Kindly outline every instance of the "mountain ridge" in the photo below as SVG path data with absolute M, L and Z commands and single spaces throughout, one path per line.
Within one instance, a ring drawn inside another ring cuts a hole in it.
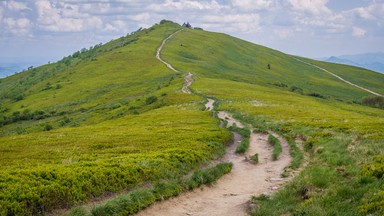
M 375 52 L 377 53 L 365 53 L 361 54 L 349 55 L 334 56 L 327 58 L 323 58 L 324 61 L 335 63 L 350 65 L 364 68 L 381 73 L 384 73 L 384 53 L 380 52 Z
M 384 75 L 360 68 L 296 57 L 223 34 L 194 29 L 183 28 L 175 23 L 163 20 L 158 24 L 112 41 L 79 51 L 56 62 L 31 69 L 0 80 L 0 137 L 1 169 L 0 214 L 28 215 L 45 214 L 60 208 L 68 209 L 98 197 L 127 190 L 133 190 L 133 198 L 149 203 L 179 194 L 181 189 L 179 184 L 185 175 L 222 155 L 231 139 L 231 133 L 220 125 L 225 123 L 212 117 L 212 113 L 205 110 L 206 98 L 215 99 L 215 110 L 225 110 L 244 123 L 251 125 L 253 130 L 263 132 L 270 130 L 280 133 L 288 140 L 295 165 L 291 165 L 286 169 L 297 169 L 303 162 L 304 154 L 308 155 L 309 163 L 302 173 L 273 196 L 258 200 L 261 204 L 256 215 L 284 214 L 288 213 L 334 215 L 342 208 L 345 214 L 352 215 L 381 211 L 375 201 L 379 201 L 382 181 L 369 171 L 374 157 L 384 153 L 381 147 L 384 136 L 382 129 L 384 115 L 381 109 L 365 106 L 361 99 L 373 96 L 365 91 L 345 83 L 325 70 L 362 87 L 383 94 Z M 188 88 L 191 94 L 182 93 L 186 78 L 191 72 L 194 81 Z M 155 58 L 164 41 L 165 45 L 161 51 L 161 58 L 173 66 L 177 73 Z M 118 202 L 107 206 L 112 211 L 121 210 Z M 156 199 L 146 188 L 153 186 L 157 191 Z M 99 207 L 92 210 L 92 215 L 97 215 Z M 126 203 L 127 198 L 122 198 L 120 203 Z M 143 209 L 140 205 L 132 211 Z M 169 36 L 182 29 L 177 35 Z M 301 142 L 304 148 L 298 147 Z

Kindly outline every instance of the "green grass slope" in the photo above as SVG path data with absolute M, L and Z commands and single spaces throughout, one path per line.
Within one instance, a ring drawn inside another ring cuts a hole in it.
M 76 53 L 56 63 L 42 66 L 1 80 L 0 87 L 1 112 L 0 117 L 0 122 L 6 125 L 21 120 L 54 118 L 52 124 L 56 128 L 57 117 L 67 115 L 68 118 L 73 119 L 72 125 L 92 124 L 106 117 L 108 118 L 120 110 L 122 116 L 129 111 L 121 109 L 122 106 L 129 106 L 133 110 L 140 112 L 144 110 L 145 98 L 156 91 L 160 94 L 168 92 L 166 88 L 173 84 L 181 85 L 182 78 L 170 71 L 154 57 L 155 52 L 164 37 L 170 34 L 181 26 L 168 24 L 169 25 L 159 25 L 136 33 L 86 51 Z M 22 123 L 27 126 L 27 132 L 38 131 L 42 125 L 35 125 L 36 121 Z M 2 130 L 2 134 L 16 132 L 15 127 Z M 171 100 L 175 93 L 164 98 Z M 50 121 L 40 121 L 40 123 L 49 123 Z
M 253 44 L 224 34 L 207 32 L 203 31 L 186 29 L 178 34 L 173 38 L 165 49 L 164 56 L 165 59 L 171 61 L 174 66 L 182 71 L 193 71 L 196 75 L 211 78 L 223 78 L 243 82 L 271 87 L 279 87 L 289 91 L 293 91 L 304 94 L 318 95 L 351 102 L 353 101 L 358 102 L 369 93 L 344 83 L 327 73 L 314 67 L 294 59 L 294 57 L 269 48 Z M 376 73 L 359 68 L 314 61 L 309 61 L 325 68 L 354 83 L 378 92 L 384 95 L 384 90 L 383 86 L 384 78 L 382 74 Z
M 280 215 L 284 214 L 301 215 L 384 215 L 384 193 L 383 189 L 384 185 L 384 151 L 382 147 L 384 140 L 384 110 L 367 107 L 356 103 L 369 94 L 358 88 L 348 85 L 319 69 L 296 60 L 291 56 L 260 46 L 236 39 L 226 35 L 195 30 L 186 30 L 175 36 L 165 50 L 165 56 L 177 69 L 194 73 L 195 81 L 191 88 L 195 93 L 219 100 L 219 109 L 229 111 L 253 124 L 255 128 L 275 130 L 292 142 L 296 139 L 303 143 L 303 148 L 307 155 L 309 163 L 302 173 L 273 196 L 254 197 L 253 201 L 261 207 L 251 213 L 254 215 Z M 384 90 L 384 76 L 364 69 L 304 59 L 308 62 L 326 69 L 354 83 L 382 94 Z M 271 70 L 266 66 L 270 64 Z
M 218 100 L 218 109 L 230 111 L 236 116 L 252 123 L 255 128 L 273 130 L 283 135 L 292 143 L 298 138 L 302 139 L 309 163 L 300 175 L 273 196 L 253 198 L 261 206 L 253 215 L 279 215 L 283 214 L 304 215 L 383 215 L 384 189 L 383 171 L 384 111 L 360 105 L 360 100 L 370 94 L 361 89 L 348 85 L 319 69 L 296 60 L 292 56 L 223 34 L 185 28 L 168 41 L 162 53 L 162 57 L 180 71 L 193 73 L 192 95 L 180 93 L 185 74 L 173 72 L 155 58 L 156 51 L 163 39 L 183 27 L 171 22 L 163 21 L 161 23 L 110 42 L 77 52 L 57 62 L 32 69 L 0 80 L 0 215 L 35 215 L 44 214 L 58 208 L 70 208 L 102 195 L 134 188 L 141 185 L 157 185 L 165 181 L 179 179 L 185 174 L 223 153 L 224 145 L 230 138 L 230 132 L 218 126 L 219 121 L 203 110 L 204 97 L 212 97 Z M 354 83 L 384 95 L 384 75 L 358 68 L 303 59 L 326 69 Z
M 181 74 L 175 74 L 155 58 L 156 49 L 166 37 L 182 27 L 169 21 L 163 23 L 90 49 L 78 52 L 58 62 L 32 69 L 1 80 L 0 87 L 0 215 L 36 215 L 45 214 L 55 209 L 68 208 L 104 194 L 126 190 L 146 184 L 153 184 L 170 179 L 174 181 L 209 160 L 223 153 L 224 144 L 230 139 L 230 133 L 218 126 L 218 120 L 211 117 L 210 113 L 202 111 L 203 98 L 179 92 L 184 81 Z

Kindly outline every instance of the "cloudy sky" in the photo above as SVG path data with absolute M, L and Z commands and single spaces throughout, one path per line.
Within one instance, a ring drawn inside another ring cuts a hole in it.
M 188 21 L 194 26 L 200 27 L 210 31 L 222 32 L 259 44 L 293 54 L 310 57 L 322 57 L 334 55 L 384 51 L 384 0 L 190 0 L 61 0 L 0 0 L 0 59 L 18 58 L 37 59 L 45 62 L 57 60 L 78 50 L 125 35 L 136 30 L 140 27 L 149 27 L 163 19 L 167 19 L 180 23 Z

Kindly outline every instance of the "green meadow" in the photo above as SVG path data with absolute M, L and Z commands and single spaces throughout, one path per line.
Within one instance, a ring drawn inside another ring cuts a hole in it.
M 162 199 L 158 192 L 165 183 L 177 194 L 182 190 L 180 185 L 173 185 L 173 180 L 178 179 L 223 154 L 225 146 L 231 139 L 231 133 L 226 129 L 219 127 L 219 121 L 204 109 L 205 98 L 215 98 L 218 110 L 228 111 L 261 131 L 272 130 L 287 138 L 292 146 L 291 154 L 296 158 L 287 171 L 308 163 L 297 176 L 274 194 L 253 197 L 259 208 L 250 214 L 257 215 L 384 215 L 384 147 L 384 110 L 363 105 L 362 101 L 369 93 L 344 83 L 324 71 L 296 60 L 295 57 L 223 34 L 194 29 L 184 29 L 169 40 L 163 50 L 162 57 L 182 73 L 174 73 L 155 58 L 156 51 L 162 40 L 183 27 L 171 22 L 163 21 L 150 28 L 138 31 L 110 42 L 82 50 L 57 62 L 35 68 L 0 80 L 0 215 L 34 215 L 45 214 L 57 209 L 74 207 L 101 196 L 124 191 L 135 191 L 136 188 L 154 186 L 151 192 L 141 190 L 96 208 L 92 211 L 92 215 L 100 215 L 109 208 L 121 208 L 118 204 L 127 202 L 138 194 L 148 198 L 148 203 Z M 354 83 L 384 95 L 384 76 L 364 69 L 303 59 L 328 70 Z M 180 92 L 186 72 L 193 72 L 194 83 L 190 86 L 193 95 L 184 94 Z
M 253 119 L 254 127 L 263 130 L 268 129 L 278 132 L 291 140 L 298 139 L 303 142 L 303 151 L 308 157 L 308 164 L 303 171 L 282 189 L 270 196 L 253 197 L 253 201 L 261 208 L 251 213 L 255 215 L 280 215 L 288 213 L 295 215 L 383 215 L 383 189 L 384 183 L 383 177 L 384 133 L 384 110 L 363 106 L 360 101 L 370 93 L 341 82 L 324 71 L 298 61 L 291 56 L 263 47 L 238 40 L 223 34 L 186 30 L 175 36 L 174 40 L 166 47 L 168 60 L 182 71 L 193 71 L 195 82 L 191 87 L 195 93 L 220 100 L 218 109 L 228 111 L 246 119 Z M 383 75 L 359 68 L 304 59 L 309 62 L 322 67 L 352 82 L 382 94 L 384 90 L 383 85 Z

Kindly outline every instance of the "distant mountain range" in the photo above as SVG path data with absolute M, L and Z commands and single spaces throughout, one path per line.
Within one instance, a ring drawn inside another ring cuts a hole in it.
M 31 66 L 35 67 L 43 64 L 47 62 L 46 61 L 41 59 L 36 59 L 28 58 L 27 60 L 24 58 L 1 58 L 0 61 L 0 78 L 3 78 L 12 75 L 16 73 L 21 72 Z
M 11 75 L 17 72 L 19 72 L 23 70 L 24 68 L 16 64 L 0 64 L 0 78 L 3 78 Z
M 329 62 L 349 65 L 361 67 L 378 72 L 383 73 L 384 73 L 384 53 L 380 52 L 376 52 L 378 53 L 369 53 L 353 55 L 348 55 L 336 56 L 338 57 L 333 56 L 328 58 L 323 58 L 322 60 Z

